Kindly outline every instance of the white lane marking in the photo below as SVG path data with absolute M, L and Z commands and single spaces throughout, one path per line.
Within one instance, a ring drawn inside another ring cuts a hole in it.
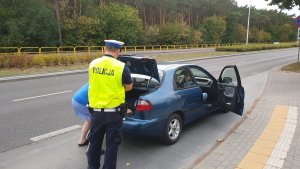
M 69 127 L 55 131 L 42 135 L 31 138 L 29 139 L 32 141 L 36 142 L 42 140 L 47 139 L 51 137 L 57 136 L 57 135 L 66 133 L 71 131 L 74 130 L 81 128 L 81 126 L 79 125 L 75 125 L 70 127 Z
M 61 94 L 68 93 L 72 92 L 72 90 L 68 90 L 70 91 L 65 91 L 54 93 L 53 93 L 42 95 L 30 97 L 18 99 L 13 100 L 13 102 L 21 101 L 31 99 L 44 97 L 49 96 Z
M 295 133 L 297 124 L 298 108 L 296 107 L 289 106 L 288 115 L 285 124 L 284 128 L 271 154 L 266 163 L 264 168 L 276 168 L 280 169 L 283 168 L 284 163 L 286 159 L 288 152 L 290 148 L 291 143 Z

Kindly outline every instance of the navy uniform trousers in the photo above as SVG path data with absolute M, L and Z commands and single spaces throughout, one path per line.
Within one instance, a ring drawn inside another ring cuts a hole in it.
M 89 144 L 87 152 L 86 151 L 88 162 L 88 169 L 100 169 L 100 162 L 101 152 L 104 135 L 106 134 L 106 148 L 104 162 L 103 169 L 116 169 L 117 156 L 118 148 L 121 142 L 122 127 L 123 123 L 123 118 L 119 112 L 108 112 L 96 111 L 91 114 L 91 125 L 90 132 L 88 138 Z

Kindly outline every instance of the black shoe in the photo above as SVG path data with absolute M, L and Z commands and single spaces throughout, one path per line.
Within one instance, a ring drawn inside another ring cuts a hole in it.
M 105 150 L 101 149 L 101 155 L 105 154 Z
M 78 144 L 78 148 L 79 147 L 85 146 L 89 144 L 89 141 L 87 139 L 84 143 L 80 144 Z

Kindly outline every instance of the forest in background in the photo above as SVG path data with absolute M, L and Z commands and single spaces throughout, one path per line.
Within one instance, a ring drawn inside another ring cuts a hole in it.
M 103 45 L 103 39 L 117 39 L 125 42 L 127 46 L 132 45 L 161 45 L 215 43 L 244 43 L 246 38 L 248 7 L 238 7 L 235 0 L 25 0 L 0 0 L 0 46 L 58 46 Z M 249 43 L 273 42 L 278 41 L 283 42 L 296 41 L 296 30 L 293 17 L 279 11 L 273 10 L 270 11 L 251 8 L 250 28 Z

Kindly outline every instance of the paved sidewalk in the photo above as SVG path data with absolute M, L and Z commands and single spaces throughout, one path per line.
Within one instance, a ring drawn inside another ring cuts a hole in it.
M 280 168 L 289 169 L 300 169 L 300 124 L 297 119 L 299 119 L 300 99 L 300 74 L 295 73 L 283 72 L 275 69 L 270 72 L 265 91 L 253 110 L 248 116 L 246 120 L 221 144 L 203 160 L 192 169 L 225 169 L 242 168 L 257 169 L 261 168 L 268 169 L 276 169 Z

